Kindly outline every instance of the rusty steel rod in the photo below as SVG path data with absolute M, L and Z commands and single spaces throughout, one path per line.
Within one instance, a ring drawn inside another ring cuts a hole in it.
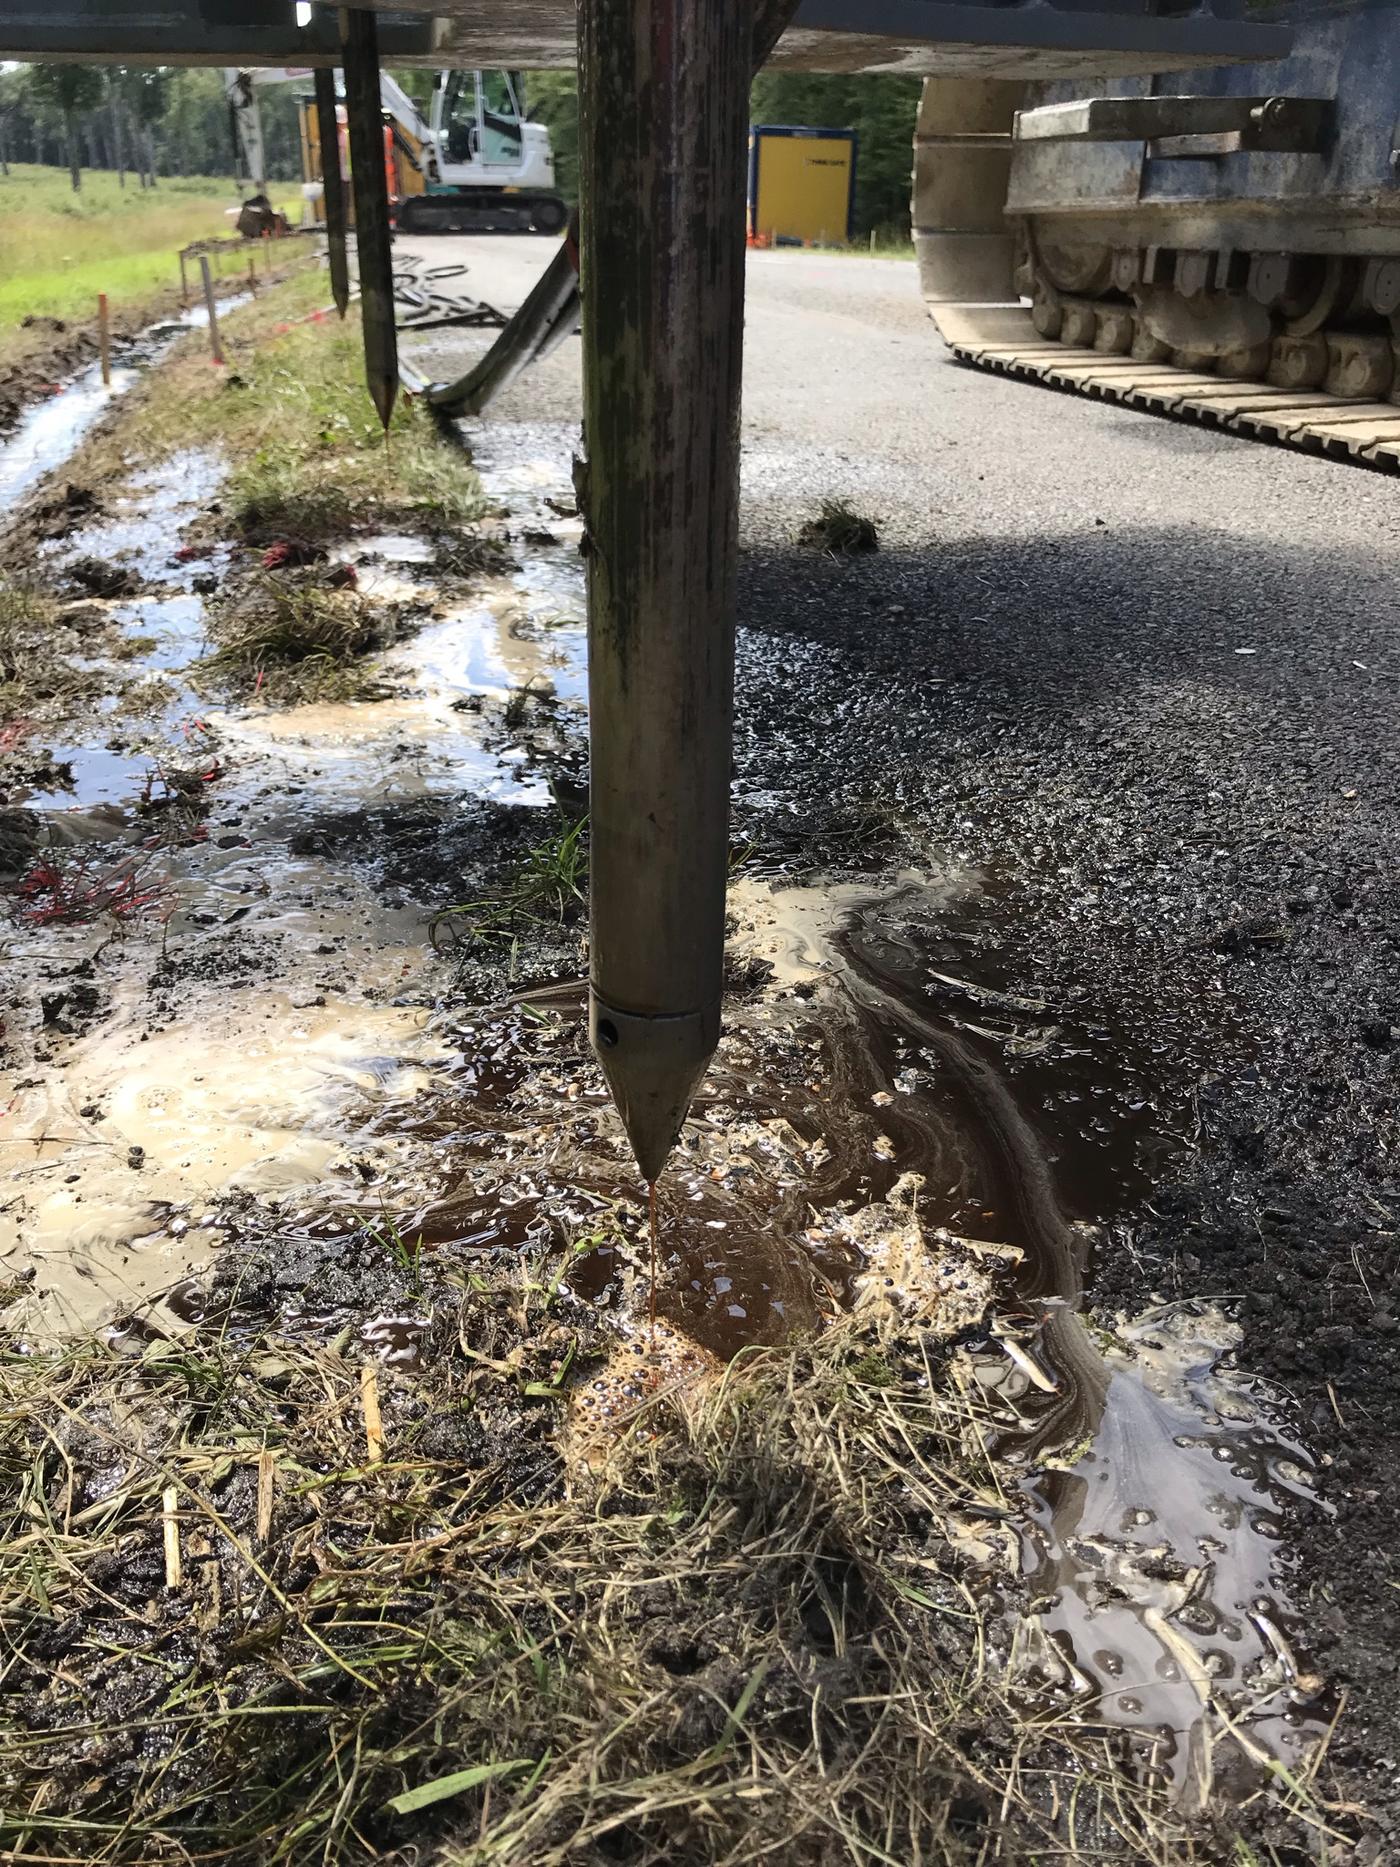
M 719 1039 L 727 870 L 744 272 L 744 204 L 753 0 L 717 8 L 707 0 L 585 0 L 579 20 L 585 445 L 579 483 L 589 542 L 591 1037 L 643 1174 L 653 1182 L 664 1165 Z
M 314 88 L 323 190 L 323 202 L 327 239 L 328 266 L 333 300 L 342 319 L 346 316 L 350 295 L 347 250 L 347 220 L 343 177 L 341 167 L 334 73 L 325 67 L 314 71 Z
M 399 387 L 388 194 L 385 161 L 376 17 L 368 8 L 352 7 L 342 13 L 343 61 L 367 388 L 383 425 L 388 428 Z

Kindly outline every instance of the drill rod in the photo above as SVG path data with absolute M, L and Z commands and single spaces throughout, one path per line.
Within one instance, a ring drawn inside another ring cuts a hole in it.
M 343 58 L 367 388 L 386 431 L 390 421 L 399 386 L 388 200 L 375 12 L 357 5 L 342 12 Z
M 330 278 L 333 298 L 341 319 L 345 317 L 349 301 L 348 263 L 346 245 L 347 221 L 343 179 L 341 169 L 334 72 L 326 68 L 318 68 L 313 72 Z
M 731 759 L 739 432 L 745 251 L 744 218 L 748 94 L 753 54 L 753 0 L 584 0 L 579 24 L 586 464 L 580 475 L 589 542 L 591 1037 L 645 1178 L 658 1177 L 719 1039 Z

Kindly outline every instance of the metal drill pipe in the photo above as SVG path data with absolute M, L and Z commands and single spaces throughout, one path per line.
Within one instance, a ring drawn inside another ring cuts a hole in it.
M 346 241 L 347 221 L 343 178 L 341 169 L 334 72 L 320 66 L 314 73 L 314 86 L 327 239 L 328 265 L 333 299 L 342 319 L 346 316 L 349 300 L 349 283 Z
M 384 427 L 388 429 L 399 385 L 393 291 L 392 260 L 379 69 L 376 16 L 368 8 L 354 7 L 342 12 L 343 65 L 355 211 L 355 225 L 367 387 Z
M 589 540 L 591 1035 L 644 1176 L 659 1175 L 719 1039 L 731 754 L 747 111 L 753 40 L 752 0 L 584 0 L 579 28 L 586 468 L 580 479 Z

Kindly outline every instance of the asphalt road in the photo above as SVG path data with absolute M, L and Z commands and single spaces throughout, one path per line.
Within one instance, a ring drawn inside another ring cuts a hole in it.
M 1350 1697 L 1330 1755 L 1369 1814 L 1359 1861 L 1397 1857 L 1396 1783 L 1382 1760 L 1400 1754 L 1400 1527 L 1393 1478 L 1400 1436 L 1400 1175 L 1393 1156 L 1400 1129 L 1400 790 L 1397 481 L 1382 475 L 972 371 L 950 362 L 925 315 L 910 264 L 781 252 L 751 257 L 746 341 L 737 796 L 782 800 L 821 854 L 875 821 L 896 827 L 907 859 L 982 865 L 996 913 L 979 949 L 1016 989 L 1077 1007 L 1109 1073 L 1128 1051 L 1149 1062 L 1159 1103 L 1183 1113 L 1194 1147 L 1162 1165 L 1159 1183 L 1110 1209 L 1082 1191 L 1080 1212 L 1105 1224 L 1090 1292 L 1106 1310 L 1139 1306 L 1146 1293 L 1223 1299 L 1245 1327 L 1241 1364 L 1268 1377 L 1321 1468 L 1324 1506 L 1290 1518 L 1313 1663 Z M 491 421 L 565 444 L 579 415 L 579 344 L 574 340 L 496 406 Z M 462 254 L 480 297 L 516 303 L 553 243 L 485 238 L 426 242 L 436 260 Z M 843 497 L 881 522 L 881 552 L 842 564 L 795 546 L 798 527 L 825 497 Z M 455 375 L 486 339 L 434 343 L 433 368 Z
M 1289 559 L 1344 547 L 1359 554 L 1345 576 L 1389 577 L 1394 565 L 1379 553 L 1397 511 L 1396 482 L 1385 476 L 970 371 L 951 362 L 921 304 L 913 263 L 801 252 L 750 255 L 744 409 L 746 529 L 754 541 L 782 543 L 782 506 L 806 510 L 815 495 L 873 501 L 890 543 L 1073 537 L 1104 522 L 1161 533 L 1191 531 L 1208 557 L 1221 540 Z M 396 250 L 425 253 L 430 264 L 467 263 L 466 288 L 508 311 L 518 305 L 552 254 L 554 243 L 532 235 L 404 239 Z M 492 413 L 496 420 L 577 420 L 580 347 L 576 340 L 526 379 Z M 445 334 L 427 348 L 446 370 L 481 353 L 487 339 L 474 333 L 458 341 Z M 1365 603 L 1349 591 L 1342 607 L 1364 628 Z

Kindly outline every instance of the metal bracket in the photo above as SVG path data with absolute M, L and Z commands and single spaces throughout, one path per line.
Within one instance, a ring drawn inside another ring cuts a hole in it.
M 1064 141 L 1111 142 L 1147 141 L 1150 155 L 1177 158 L 1212 158 L 1247 150 L 1313 154 L 1325 148 L 1333 133 L 1336 107 L 1331 99 L 1283 96 L 1249 97 L 1184 95 L 1087 99 L 1043 106 L 1016 114 L 1013 130 L 1014 142 Z

